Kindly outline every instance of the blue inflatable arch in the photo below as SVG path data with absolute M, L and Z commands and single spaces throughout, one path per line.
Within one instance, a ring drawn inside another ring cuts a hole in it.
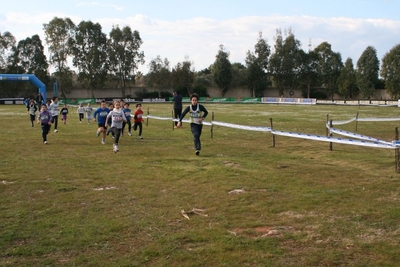
M 41 81 L 33 74 L 0 74 L 0 82 L 4 81 L 17 82 L 24 82 L 28 81 L 30 82 L 39 89 L 39 93 L 41 93 L 43 97 L 44 101 L 46 101 L 46 88 L 45 84 Z

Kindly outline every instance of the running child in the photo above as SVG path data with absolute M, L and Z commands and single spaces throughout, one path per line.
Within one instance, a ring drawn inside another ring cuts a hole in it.
M 85 108 L 84 108 L 82 103 L 79 103 L 77 110 L 77 112 L 79 117 L 79 121 L 81 124 L 83 117 L 84 119 L 84 114 Z
M 92 113 L 93 109 L 90 102 L 88 104 L 87 102 L 87 107 L 85 108 L 86 116 L 88 123 L 89 125 L 92 118 Z
M 115 136 L 114 132 L 112 132 L 111 128 L 109 128 L 106 133 L 107 137 L 111 132 L 112 134 L 112 135 L 113 140 Z M 108 108 L 110 111 L 114 109 L 114 103 L 109 103 Z M 108 125 L 111 125 L 112 122 L 111 117 L 106 119 L 108 121 L 106 121 Z M 106 128 L 107 130 L 107 127 Z
M 96 123 L 96 118 L 97 116 L 98 127 L 97 132 L 97 136 L 100 136 L 100 133 L 102 133 L 102 140 L 101 142 L 103 145 L 107 143 L 105 143 L 106 133 L 107 127 L 105 126 L 108 113 L 110 112 L 110 109 L 106 107 L 106 103 L 103 99 L 100 104 L 100 107 L 95 110 L 94 115 L 94 120 Z
M 34 100 L 30 100 L 30 101 L 27 107 L 27 110 L 30 116 L 31 126 L 32 127 L 34 127 L 34 120 L 35 122 L 37 108 Z
M 200 136 L 201 136 L 203 125 L 203 120 L 207 117 L 208 113 L 207 109 L 202 105 L 198 103 L 199 97 L 196 93 L 195 93 L 190 96 L 191 103 L 182 113 L 179 119 L 179 121 L 177 125 L 178 128 L 181 127 L 182 121 L 185 116 L 189 111 L 190 113 L 190 121 L 191 131 L 193 135 L 194 139 L 194 145 L 196 150 L 195 153 L 197 156 L 200 154 L 201 146 Z
M 134 115 L 134 124 L 133 128 L 135 132 L 139 126 L 139 139 L 143 139 L 142 134 L 142 129 L 143 115 L 142 106 L 139 102 L 137 105 L 136 103 L 136 109 Z
M 58 123 L 59 107 L 59 103 L 57 95 L 52 98 L 52 101 L 49 107 L 49 111 L 51 112 L 52 116 L 52 124 L 54 124 L 54 133 L 57 133 L 58 131 L 57 126 L 58 128 Z
M 107 122 L 108 118 L 111 118 L 111 127 L 110 129 L 115 135 L 114 141 L 113 148 L 114 153 L 117 153 L 119 150 L 118 143 L 122 127 L 122 123 L 127 121 L 125 116 L 120 106 L 120 101 L 115 101 L 114 104 L 114 108 L 107 116 L 105 127 L 109 126 L 108 125 Z
M 44 144 L 48 144 L 47 140 L 47 136 L 50 130 L 51 125 L 52 115 L 47 109 L 47 107 L 44 103 L 41 108 L 41 111 L 38 116 L 37 122 L 38 124 L 41 123 L 42 133 L 43 142 Z
M 123 136 L 124 132 L 125 126 L 128 125 L 128 135 L 131 136 L 131 109 L 129 108 L 130 104 L 125 102 L 124 107 L 122 110 L 125 115 L 127 122 L 123 122 L 121 136 Z
M 62 110 L 61 108 L 60 113 L 62 116 L 62 120 L 64 123 L 65 125 L 67 120 L 67 115 L 69 112 L 69 111 L 66 104 L 64 104 Z
M 48 110 L 50 110 L 51 100 L 49 99 L 47 99 L 45 104 L 46 104 L 47 111 Z

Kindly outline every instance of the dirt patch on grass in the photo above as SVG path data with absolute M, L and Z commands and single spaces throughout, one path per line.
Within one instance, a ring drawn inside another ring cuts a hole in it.
M 240 168 L 241 166 L 240 164 L 228 161 L 222 161 L 223 164 L 228 167 L 236 168 Z
M 261 227 L 249 228 L 235 228 L 232 230 L 227 231 L 232 235 L 236 236 L 240 236 L 255 239 L 260 238 L 264 238 L 274 236 L 281 236 L 285 233 L 293 231 L 293 227 L 283 226 L 259 226 Z

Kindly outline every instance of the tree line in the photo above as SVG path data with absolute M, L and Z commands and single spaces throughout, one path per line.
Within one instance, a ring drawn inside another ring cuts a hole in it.
M 281 96 L 285 90 L 301 89 L 304 97 L 327 98 L 337 94 L 346 99 L 359 96 L 369 99 L 373 96 L 376 89 L 385 89 L 394 100 L 400 96 L 400 45 L 396 45 L 383 56 L 381 65 L 376 50 L 373 46 L 367 46 L 354 66 L 352 58 L 347 58 L 343 64 L 340 52 L 333 52 L 330 43 L 324 42 L 313 48 L 309 43 L 307 52 L 301 48 L 301 43 L 295 36 L 291 28 L 286 30 L 277 29 L 272 49 L 260 31 L 253 50 L 247 50 L 243 64 L 237 62 L 231 63 L 229 59 L 230 52 L 221 44 L 213 62 L 209 67 L 195 72 L 194 63 L 187 58 L 171 67 L 169 60 L 159 55 L 148 62 L 149 71 L 146 75 L 138 71 L 140 65 L 145 65 L 145 55 L 141 48 L 143 42 L 138 31 L 132 29 L 128 26 L 121 28 L 117 25 L 113 27 L 108 35 L 103 32 L 100 24 L 82 20 L 77 26 L 71 19 L 54 17 L 49 23 L 43 24 L 46 45 L 48 46 L 49 58 L 45 56 L 43 42 L 37 34 L 17 42 L 11 32 L 0 33 L 0 73 L 22 74 L 27 73 L 34 74 L 49 88 L 56 79 L 62 97 L 66 97 L 72 88 L 87 88 L 95 98 L 94 92 L 103 88 L 120 90 L 124 98 L 126 89 L 139 83 L 146 87 L 156 88 L 160 97 L 165 90 L 172 89 L 186 95 L 195 91 L 206 96 L 208 87 L 217 87 L 222 97 L 232 88 L 247 88 L 253 97 L 263 96 L 270 88 L 277 88 Z M 1 95 L 12 97 L 24 90 L 21 86 L 9 83 L 0 83 Z M 35 90 L 29 85 L 24 85 L 25 90 Z M 55 69 L 54 73 L 49 74 L 49 67 Z

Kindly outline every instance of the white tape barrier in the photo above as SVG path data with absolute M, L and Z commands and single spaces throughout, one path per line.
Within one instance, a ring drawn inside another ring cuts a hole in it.
M 356 120 L 358 118 L 354 118 L 344 121 L 332 121 L 332 125 L 342 125 L 347 124 Z
M 399 140 L 395 140 L 391 142 L 385 141 L 375 138 L 346 131 L 338 129 L 332 128 L 330 127 L 330 123 L 327 122 L 326 125 L 327 129 L 329 129 L 330 133 L 335 133 L 340 135 L 354 138 L 368 141 L 369 142 L 378 143 L 382 145 L 383 146 L 389 146 L 389 148 L 396 148 L 400 147 L 400 142 Z M 352 118 L 352 119 L 345 121 L 332 121 L 332 125 L 341 125 L 349 123 L 353 121 L 372 122 L 381 122 L 400 121 L 400 118 Z
M 400 121 L 400 118 L 355 118 L 355 117 L 348 120 L 342 121 L 332 121 L 332 125 L 342 125 L 350 123 L 354 121 L 371 122 L 375 122 L 382 121 L 380 122 L 396 121 Z
M 399 147 L 400 143 L 383 141 L 375 138 L 360 135 L 349 132 L 346 132 L 332 128 L 333 131 L 337 131 L 337 133 L 346 134 L 350 137 L 365 140 L 358 140 L 341 138 L 337 138 L 333 137 L 299 133 L 273 130 L 269 127 L 253 126 L 247 126 L 215 121 L 210 122 L 205 122 L 202 124 L 209 125 L 213 125 L 232 128 L 245 130 L 266 132 L 270 132 L 275 135 L 282 136 L 297 138 L 319 141 L 330 142 L 334 143 L 347 144 L 361 146 L 379 148 L 385 148 L 394 149 Z M 178 121 L 178 119 L 167 117 L 162 117 L 149 115 L 146 117 L 150 118 L 166 120 Z M 189 123 L 189 120 L 183 120 L 183 122 Z M 329 128 L 328 123 L 327 126 Z
M 212 121 L 211 125 L 212 124 L 214 125 L 221 126 L 231 128 L 246 130 L 255 131 L 267 132 L 271 132 L 271 128 L 269 127 L 264 127 L 250 126 L 246 126 L 234 124 L 221 122 L 216 121 Z
M 270 132 L 275 135 L 282 136 L 305 139 L 311 140 L 328 142 L 361 146 L 380 148 L 385 148 L 394 149 L 400 147 L 400 141 L 396 140 L 391 142 L 384 141 L 379 139 L 358 134 L 333 128 L 330 128 L 329 123 L 326 123 L 326 127 L 329 129 L 330 133 L 335 133 L 340 135 L 362 140 L 347 139 L 323 136 L 309 134 L 297 133 L 273 130 L 269 127 L 251 126 L 247 126 L 215 121 L 210 122 L 203 122 L 203 124 L 209 126 L 213 125 L 237 129 L 266 132 Z M 342 121 L 332 121 L 332 125 L 342 125 L 350 123 L 354 121 L 372 122 L 383 121 L 400 121 L 400 118 L 355 118 L 355 117 L 348 120 Z M 147 118 L 151 118 L 159 120 L 168 120 L 177 121 L 179 120 L 169 117 L 164 117 L 158 116 L 148 115 L 143 117 L 143 119 Z M 190 122 L 187 118 L 181 121 L 185 123 Z M 74 107 L 76 105 L 69 105 Z
M 365 140 L 373 142 L 377 142 L 389 144 L 393 144 L 391 142 L 383 141 L 383 140 L 367 136 L 354 133 L 347 131 L 342 130 L 334 128 L 330 128 L 330 130 L 328 126 L 328 128 L 330 131 L 330 133 L 335 133 L 340 135 L 354 138 L 358 139 Z
M 374 122 L 377 121 L 400 121 L 400 118 L 358 118 L 357 121 L 365 121 L 363 122 L 370 121 Z
M 293 137 L 312 140 L 330 142 L 334 143 L 347 144 L 361 146 L 380 148 L 388 148 L 393 149 L 397 148 L 396 144 L 392 143 L 387 143 L 387 144 L 379 142 L 371 142 L 359 140 L 348 139 L 331 137 L 327 136 L 321 136 L 308 134 L 296 133 L 280 131 L 273 130 L 272 133 L 278 135 L 286 136 L 289 137 Z

